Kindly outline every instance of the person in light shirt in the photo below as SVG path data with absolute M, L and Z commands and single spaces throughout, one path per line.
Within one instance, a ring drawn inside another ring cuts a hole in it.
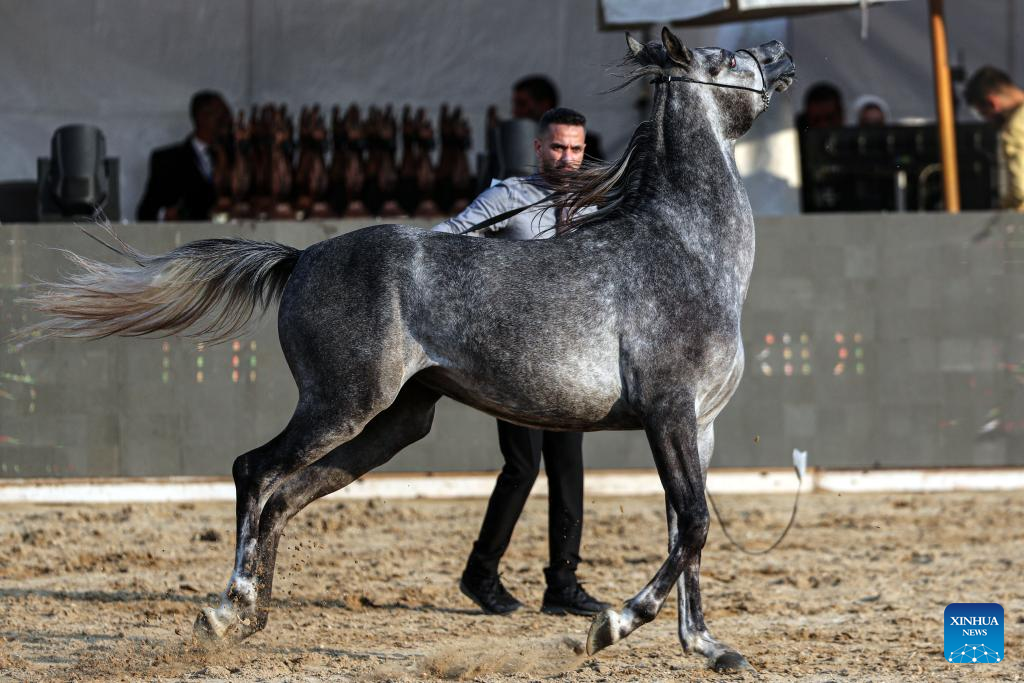
M 965 88 L 965 97 L 970 105 L 988 122 L 998 127 L 1001 146 L 1007 172 L 1007 188 L 1002 200 L 1003 208 L 1020 212 L 1024 211 L 1024 105 L 1024 91 L 1014 83 L 1006 73 L 992 66 L 986 66 L 979 69 L 972 75 Z
M 505 463 L 490 498 L 481 529 L 460 580 L 460 590 L 488 614 L 505 614 L 520 608 L 523 604 L 509 593 L 499 578 L 498 567 L 538 473 L 542 455 L 549 485 L 549 566 L 545 569 L 546 587 L 541 610 L 549 614 L 594 615 L 610 606 L 587 594 L 576 577 L 581 538 L 583 509 L 582 433 L 544 431 L 497 420 L 499 444 Z M 555 236 L 558 217 L 554 208 L 542 206 L 530 208 L 478 231 L 470 228 L 490 218 L 535 203 L 552 193 L 544 175 L 554 173 L 571 173 L 579 168 L 585 152 L 586 119 L 581 113 L 565 108 L 554 108 L 542 115 L 534 145 L 539 172 L 531 176 L 506 178 L 481 194 L 462 212 L 434 227 L 434 231 L 516 240 L 541 239 Z

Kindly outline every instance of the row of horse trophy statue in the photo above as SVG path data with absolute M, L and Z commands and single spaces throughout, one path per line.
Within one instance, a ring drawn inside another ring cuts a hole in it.
M 376 216 L 387 217 L 404 216 L 435 217 L 460 212 L 473 196 L 476 186 L 469 169 L 470 128 L 460 109 L 442 105 L 439 122 L 441 148 L 435 164 L 432 158 L 436 141 L 433 125 L 422 107 L 414 113 L 408 105 L 402 112 L 401 129 L 391 107 L 370 107 L 365 118 L 355 104 L 343 112 L 336 105 L 330 113 L 330 134 L 319 104 L 301 108 L 297 137 L 293 119 L 285 105 L 267 105 L 251 109 L 248 117 L 240 110 L 233 128 L 233 144 L 215 148 L 213 182 L 217 197 L 212 213 L 222 218 L 260 218 L 287 219 Z M 400 131 L 402 160 L 396 161 Z

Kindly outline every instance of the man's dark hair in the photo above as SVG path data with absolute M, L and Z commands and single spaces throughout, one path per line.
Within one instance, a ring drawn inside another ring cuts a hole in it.
M 966 85 L 964 91 L 965 98 L 970 105 L 975 106 L 983 104 L 986 96 L 992 93 L 1013 85 L 1013 81 L 1007 73 L 993 66 L 987 65 L 980 68 L 971 76 Z
M 842 107 L 842 97 L 840 92 L 836 87 L 829 83 L 825 82 L 819 82 L 810 87 L 806 93 L 805 98 L 805 107 L 813 102 L 817 103 L 820 102 L 833 101 L 837 103 L 840 108 Z
M 191 121 L 195 123 L 199 114 L 205 109 L 218 101 L 224 102 L 224 99 L 219 92 L 211 90 L 202 90 L 194 94 L 191 99 L 189 108 Z
M 513 85 L 513 91 L 526 91 L 532 99 L 542 102 L 549 102 L 552 107 L 557 107 L 558 103 L 558 92 L 551 80 L 542 75 L 533 75 L 522 78 Z
M 542 116 L 538 124 L 538 131 L 542 133 L 552 124 L 559 124 L 586 127 L 586 119 L 583 114 L 575 110 L 563 107 L 556 107 L 545 112 Z

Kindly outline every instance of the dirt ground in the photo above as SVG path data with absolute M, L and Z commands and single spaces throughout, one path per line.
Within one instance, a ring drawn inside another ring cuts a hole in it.
M 707 669 L 702 658 L 684 655 L 676 638 L 674 597 L 656 620 L 593 658 L 577 654 L 590 622 L 585 618 L 540 615 L 546 547 L 546 500 L 531 499 L 503 567 L 506 584 L 528 607 L 509 617 L 482 616 L 459 592 L 455 583 L 483 512 L 484 501 L 320 501 L 294 519 L 281 546 L 274 606 L 268 629 L 231 650 L 203 651 L 191 641 L 191 625 L 200 605 L 214 604 L 229 575 L 233 548 L 233 511 L 229 504 L 132 505 L 128 506 L 0 505 L 0 680 L 302 681 L 555 680 L 588 681 L 738 680 L 763 681 L 937 681 L 1020 680 L 1024 675 L 1024 584 L 1024 492 L 874 495 L 811 494 L 803 498 L 796 528 L 776 552 L 751 558 L 730 547 L 715 522 L 704 554 L 703 591 L 709 628 L 746 655 L 758 672 L 723 677 Z M 588 500 L 581 575 L 595 595 L 617 603 L 643 587 L 665 555 L 663 502 L 655 497 Z M 1001 602 L 1006 612 L 1006 660 L 999 664 L 948 664 L 943 658 L 942 611 L 949 602 Z M 718 504 L 735 534 L 753 543 L 770 541 L 786 522 L 791 501 L 786 496 L 720 496 Z

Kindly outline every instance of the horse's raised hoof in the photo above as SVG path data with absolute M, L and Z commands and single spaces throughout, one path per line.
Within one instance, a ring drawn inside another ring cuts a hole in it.
M 753 670 L 753 668 L 745 658 L 740 653 L 730 650 L 726 650 L 715 659 L 711 666 L 714 671 L 718 673 L 725 673 L 736 672 L 746 670 Z
M 620 640 L 618 624 L 619 616 L 613 609 L 606 609 L 593 619 L 587 638 L 586 649 L 588 655 L 592 655 Z

